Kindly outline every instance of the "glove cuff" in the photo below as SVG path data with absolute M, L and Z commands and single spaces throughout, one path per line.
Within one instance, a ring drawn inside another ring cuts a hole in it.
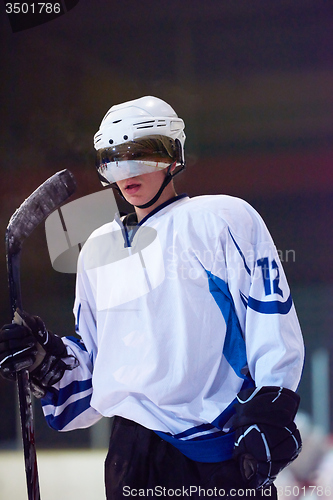
M 264 424 L 282 427 L 288 426 L 295 418 L 299 406 L 300 396 L 291 390 L 285 388 L 274 386 L 265 386 L 260 388 L 242 390 L 237 396 L 237 401 L 234 406 L 236 415 L 232 419 L 232 424 L 234 428 L 246 425 L 257 424 Z
M 65 370 L 72 370 L 78 366 L 78 361 L 73 355 L 68 355 L 65 347 L 65 355 L 61 358 L 57 356 L 46 354 L 39 366 L 30 374 L 31 388 L 34 395 L 38 398 L 44 397 L 48 389 L 59 381 L 63 377 Z

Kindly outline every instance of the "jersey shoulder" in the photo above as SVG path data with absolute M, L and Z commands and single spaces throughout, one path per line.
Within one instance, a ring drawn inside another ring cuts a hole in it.
M 241 212 L 247 209 L 254 210 L 245 200 L 233 196 L 221 194 L 219 195 L 203 195 L 189 198 L 187 203 L 190 210 L 194 209 L 205 210 L 214 213 L 218 215 L 227 215 L 231 209 L 234 213 Z
M 235 235 L 254 243 L 260 240 L 266 240 L 268 236 L 268 230 L 263 220 L 257 211 L 247 202 L 240 198 L 227 195 L 203 195 L 188 199 L 177 208 L 177 218 L 183 218 L 188 221 L 191 220 L 193 224 L 208 225 L 213 225 L 217 228 L 227 227 Z

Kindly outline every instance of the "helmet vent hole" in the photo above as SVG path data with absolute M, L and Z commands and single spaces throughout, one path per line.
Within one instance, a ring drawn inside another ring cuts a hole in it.
M 110 144 L 113 144 L 114 141 L 111 139 L 109 141 Z
M 113 121 L 113 125 L 114 124 L 118 123 L 122 121 L 122 119 L 118 119 L 120 120 Z
M 124 140 L 127 140 L 128 138 L 127 134 L 126 136 L 125 134 L 123 137 Z

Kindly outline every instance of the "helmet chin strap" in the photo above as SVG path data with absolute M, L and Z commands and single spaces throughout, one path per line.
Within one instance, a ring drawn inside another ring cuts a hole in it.
M 170 183 L 173 178 L 174 177 L 183 170 L 185 169 L 185 163 L 183 162 L 180 169 L 173 174 L 171 172 L 171 167 L 172 167 L 174 163 L 170 164 L 167 171 L 166 175 L 158 191 L 152 199 L 146 203 L 141 205 L 133 205 L 136 207 L 140 209 L 144 209 L 149 207 L 153 205 L 158 200 L 166 186 Z M 120 196 L 126 201 L 126 198 L 125 198 L 117 184 L 118 183 L 114 183 L 110 185 L 115 189 L 116 189 Z M 99 174 L 98 174 L 100 179 L 107 184 L 107 180 Z
M 170 164 L 167 171 L 166 175 L 160 188 L 156 194 L 151 200 L 146 203 L 142 205 L 133 205 L 136 207 L 140 209 L 144 209 L 149 207 L 153 205 L 158 200 L 166 186 L 169 184 L 173 177 L 170 171 L 173 164 Z

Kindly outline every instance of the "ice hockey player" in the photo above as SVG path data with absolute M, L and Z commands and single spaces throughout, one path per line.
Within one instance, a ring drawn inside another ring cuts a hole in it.
M 40 318 L 18 311 L 25 324 L 17 320 L 0 330 L 0 367 L 3 376 L 14 380 L 18 370 L 29 367 L 33 392 L 41 399 L 47 421 L 55 430 L 64 431 L 91 426 L 102 417 L 115 417 L 105 467 L 106 499 L 111 500 L 132 496 L 227 497 L 242 498 L 248 496 L 277 498 L 273 481 L 279 472 L 300 453 L 301 439 L 294 422 L 299 403 L 297 391 L 303 365 L 303 340 L 287 281 L 272 239 L 261 217 L 246 201 L 226 195 L 189 197 L 185 194 L 176 195 L 173 177 L 184 168 L 184 122 L 165 101 L 147 96 L 111 107 L 103 119 L 94 139 L 97 152 L 97 170 L 103 184 L 111 184 L 135 208 L 132 214 L 118 218 L 94 231 L 79 255 L 75 305 L 76 331 L 80 339 L 57 336 L 48 331 Z M 37 344 L 43 345 L 44 353 L 36 359 Z

